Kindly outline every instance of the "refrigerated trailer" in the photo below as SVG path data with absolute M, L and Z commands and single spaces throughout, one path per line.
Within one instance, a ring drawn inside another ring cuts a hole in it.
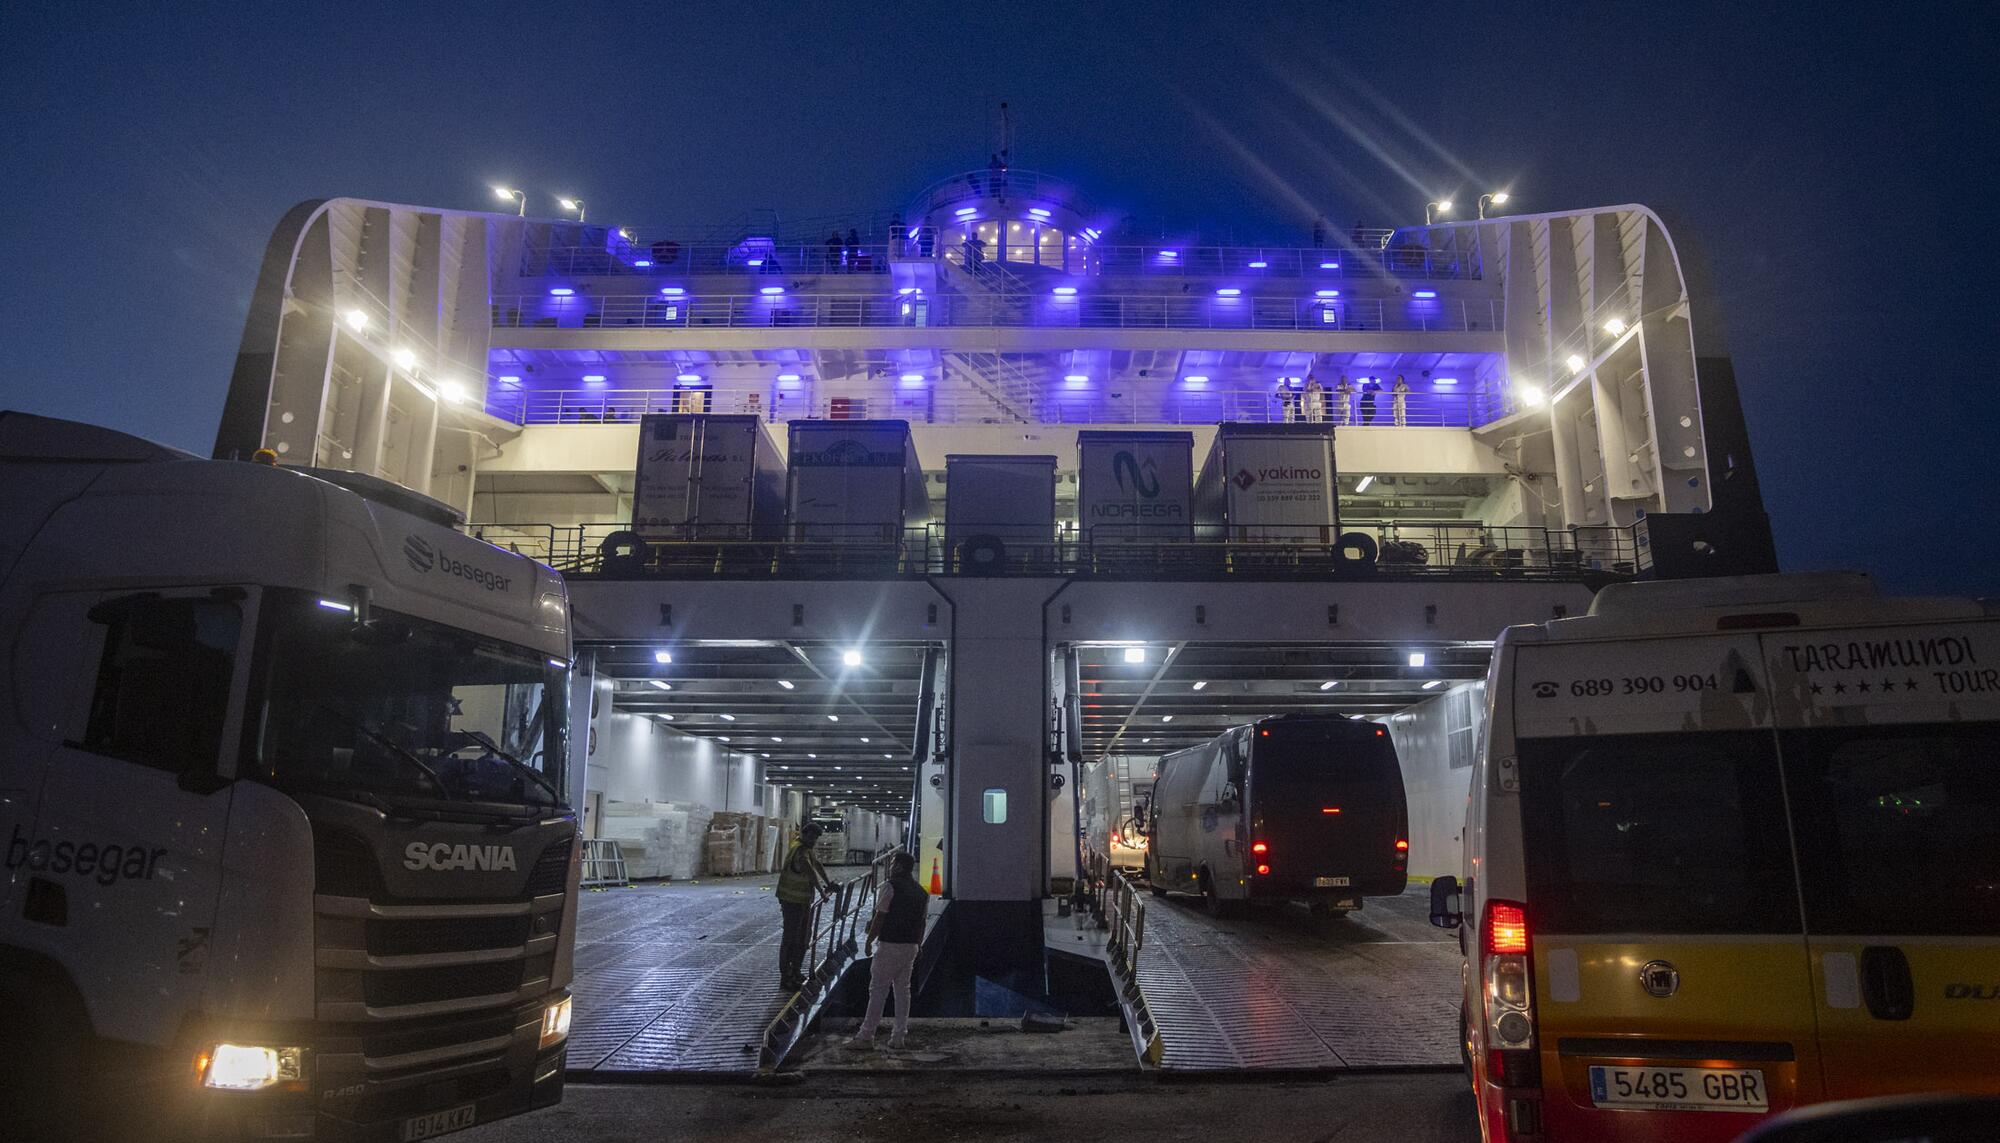
M 779 538 L 785 513 L 785 465 L 761 420 L 753 415 L 653 414 L 642 418 L 633 507 L 633 532 L 646 542 L 766 540 Z
M 954 569 L 970 572 L 997 572 L 1010 567 L 1029 567 L 1048 560 L 1055 537 L 1055 492 L 1057 459 L 1053 456 L 1023 455 L 955 454 L 946 456 L 945 546 Z
M 0 632 L 7 717 L 0 721 L 0 1013 L 0 1130 L 25 1137 L 417 1139 L 557 1102 L 562 1092 L 578 873 L 576 816 L 566 795 L 570 642 L 564 582 L 546 567 L 460 534 L 446 506 L 369 477 L 198 458 L 108 429 L 0 412 Z
M 1185 543 L 1193 538 L 1192 480 L 1193 433 L 1180 431 L 1083 431 L 1078 433 L 1079 469 L 1078 526 L 1082 542 L 1089 548 L 1129 544 Z
M 1397 895 L 1405 889 L 1408 852 L 1407 809 L 1400 767 L 1393 743 L 1381 724 L 1338 716 L 1285 715 L 1238 727 L 1200 745 L 1161 758 L 1147 812 L 1146 874 L 1154 894 L 1173 892 L 1200 895 L 1211 912 L 1224 916 L 1256 902 L 1299 900 L 1321 909 L 1358 910 L 1366 897 Z
M 904 528 L 925 524 L 931 516 L 927 490 L 907 422 L 899 420 L 822 421 L 790 421 L 787 488 L 787 538 L 796 541 L 874 546 L 900 543 Z
M 1340 534 L 1333 425 L 1309 423 L 1224 423 L 1219 426 L 1193 491 L 1193 512 L 1199 538 L 1230 543 L 1258 543 L 1329 547 Z

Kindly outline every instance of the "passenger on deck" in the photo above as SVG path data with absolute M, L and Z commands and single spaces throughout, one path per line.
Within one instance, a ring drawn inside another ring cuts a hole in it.
M 775 892 L 780 907 L 783 927 L 780 951 L 781 988 L 787 992 L 797 992 L 805 986 L 804 962 L 807 945 L 810 941 L 811 907 L 816 897 L 832 892 L 832 882 L 813 854 L 813 847 L 822 832 L 822 826 L 807 821 L 801 828 L 782 865 Z
M 1344 426 L 1349 424 L 1352 416 L 1352 402 L 1353 386 L 1343 372 L 1338 378 L 1332 390 L 1332 408 L 1333 420 L 1336 425 Z
M 1305 420 L 1310 423 L 1319 423 L 1325 421 L 1325 391 L 1314 375 L 1308 374 L 1303 395 Z
M 1381 388 L 1378 380 L 1371 378 L 1363 380 L 1360 389 L 1359 409 L 1361 423 L 1373 425 L 1376 415 L 1376 397 Z
M 858 230 L 850 228 L 847 233 L 846 242 L 843 252 L 843 261 L 851 272 L 858 266 L 861 254 Z
M 889 1046 L 894 1050 L 906 1047 L 912 997 L 911 986 L 914 965 L 923 939 L 929 896 L 913 877 L 914 859 L 910 853 L 898 852 L 891 860 L 889 880 L 878 891 L 875 908 L 867 930 L 867 944 L 873 949 L 868 1003 L 864 1019 L 848 1047 L 872 1049 L 889 993 L 893 990 L 896 1008 L 895 1019 Z
M 1405 426 L 1407 422 L 1407 396 L 1411 390 L 1403 375 L 1397 375 L 1392 392 L 1392 408 L 1394 423 L 1398 426 Z
M 831 232 L 825 242 L 826 260 L 825 272 L 832 273 L 837 272 L 841 259 L 841 238 L 839 232 L 836 230 Z

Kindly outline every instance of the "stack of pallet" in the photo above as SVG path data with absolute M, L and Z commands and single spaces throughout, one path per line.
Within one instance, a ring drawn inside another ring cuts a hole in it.
M 703 845 L 713 813 L 708 807 L 684 802 L 630 802 L 614 800 L 606 802 L 598 836 L 618 840 L 627 862 L 628 875 L 634 879 L 691 879 L 705 872 Z
M 776 866 L 766 839 L 771 827 L 769 820 L 760 815 L 746 813 L 722 812 L 716 814 L 710 823 L 705 847 L 710 872 L 717 875 L 771 872 Z

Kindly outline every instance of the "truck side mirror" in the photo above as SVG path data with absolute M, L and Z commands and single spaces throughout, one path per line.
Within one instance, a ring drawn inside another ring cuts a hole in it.
M 1461 925 L 1463 920 L 1460 900 L 1461 888 L 1456 876 L 1446 875 L 1434 879 L 1430 887 L 1430 923 L 1437 928 L 1456 929 Z

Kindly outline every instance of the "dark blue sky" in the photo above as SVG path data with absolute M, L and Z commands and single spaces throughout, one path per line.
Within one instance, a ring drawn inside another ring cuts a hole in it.
M 332 194 L 485 209 L 492 180 L 586 197 L 593 221 L 722 221 L 759 206 L 792 218 L 895 207 L 932 178 L 985 163 L 1000 99 L 1016 111 L 1015 164 L 1071 177 L 1101 202 L 1136 215 L 1273 238 L 1303 234 L 1313 207 L 1341 225 L 1419 222 L 1426 195 L 1511 185 L 1524 212 L 1638 201 L 1669 211 L 1711 264 L 1784 563 L 1793 568 L 1860 566 L 1900 589 L 2000 594 L 2000 494 L 1993 236 L 1996 24 L 1989 6 L 1576 4 L 1097 4 L 1032 5 L 470 4 L 231 5 L 0 3 L 1 249 L 13 266 L 0 280 L 0 406 L 99 421 L 203 453 L 211 443 L 265 238 L 291 203 Z

